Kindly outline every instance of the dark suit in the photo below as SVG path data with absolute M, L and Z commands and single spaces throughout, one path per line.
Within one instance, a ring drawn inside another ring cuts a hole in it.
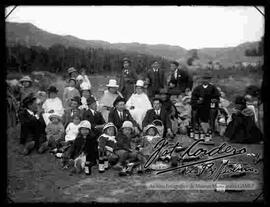
M 146 114 L 142 123 L 143 128 L 147 126 L 147 125 L 152 123 L 155 119 L 161 120 L 164 126 L 164 136 L 166 133 L 168 128 L 172 129 L 172 125 L 170 120 L 169 115 L 165 108 L 163 107 L 161 107 L 160 113 L 161 114 L 157 115 L 154 109 L 152 109 L 148 110 Z
M 101 113 L 97 111 L 95 111 L 95 115 L 93 115 L 90 109 L 86 110 L 84 109 L 82 113 L 82 120 L 87 120 L 91 123 L 92 129 L 94 129 L 96 125 L 101 125 L 105 124 L 105 121 Z
M 148 78 L 150 82 L 149 84 L 148 91 L 148 96 L 151 98 L 158 94 L 160 89 L 165 87 L 166 80 L 165 79 L 164 71 L 160 69 L 158 69 L 155 73 L 153 67 L 152 69 L 148 70 L 146 74 L 146 78 Z
M 35 146 L 37 147 L 41 146 L 39 145 L 45 141 L 46 141 L 45 131 L 46 125 L 42 116 L 39 117 L 39 119 L 32 115 L 25 109 L 23 109 L 19 114 L 19 118 L 21 125 L 21 129 L 20 144 L 25 144 L 28 142 L 35 141 Z
M 175 87 L 169 89 L 169 92 L 172 94 L 178 95 L 186 91 L 184 90 L 187 88 L 188 88 L 192 89 L 193 83 L 192 77 L 188 74 L 188 72 L 182 69 L 177 69 L 177 77 L 175 77 L 175 71 L 170 77 L 169 84 L 171 83 L 175 85 Z
M 118 112 L 116 108 L 112 108 L 109 114 L 108 118 L 108 122 L 112 122 L 117 128 L 118 129 L 120 129 L 121 128 L 124 121 L 130 121 L 132 122 L 134 126 L 139 127 L 138 123 L 133 119 L 131 115 L 127 109 L 124 109 L 123 114 L 123 118 L 121 121 L 121 117 L 120 119 Z
M 210 109 L 211 98 L 212 99 L 217 99 L 219 102 L 220 94 L 218 90 L 214 85 L 210 84 L 209 84 L 207 88 L 203 88 L 202 84 L 198 86 L 193 90 L 191 98 L 192 114 L 192 121 L 194 125 L 193 126 L 200 121 L 205 122 L 209 122 L 210 119 L 211 128 L 214 130 L 214 123 L 216 116 L 217 111 L 218 103 L 216 103 L 215 109 Z M 203 102 L 199 104 L 198 101 L 200 97 L 203 98 Z

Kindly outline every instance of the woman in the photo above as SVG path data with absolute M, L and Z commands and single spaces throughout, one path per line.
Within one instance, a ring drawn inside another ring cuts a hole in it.
M 232 142 L 243 143 L 255 143 L 261 141 L 262 141 L 262 136 L 263 136 L 261 132 L 258 128 L 255 123 L 254 115 L 253 111 L 249 108 L 247 106 L 245 98 L 241 96 L 237 96 L 235 100 L 235 113 L 232 114 L 232 121 L 229 123 L 224 135 L 225 136 L 229 138 Z
M 48 99 L 43 103 L 42 107 L 44 111 L 43 116 L 44 120 L 47 126 L 49 122 L 49 117 L 52 113 L 56 113 L 60 115 L 62 117 L 64 113 L 64 108 L 62 102 L 58 96 L 57 98 L 57 93 L 58 91 L 56 87 L 54 86 L 50 86 L 47 91 L 48 91 Z
M 72 78 L 70 78 L 69 81 L 69 86 L 67 87 L 65 87 L 63 94 L 63 102 L 64 108 L 68 108 L 70 105 L 71 99 L 74 97 L 79 96 L 80 98 L 80 94 L 79 92 L 75 86 L 76 86 L 76 79 Z
M 136 93 L 132 94 L 128 101 L 127 100 L 126 106 L 134 120 L 138 123 L 141 128 L 142 128 L 142 122 L 146 113 L 149 109 L 152 109 L 152 106 L 150 101 L 148 97 L 144 92 L 143 90 L 144 86 L 144 82 L 142 80 L 138 80 L 135 86 Z
M 113 104 L 116 98 L 119 96 L 123 97 L 121 93 L 118 91 L 119 85 L 118 86 L 116 80 L 113 79 L 112 78 L 106 86 L 108 87 L 108 90 L 105 90 L 103 95 L 100 100 L 99 105 L 99 110 L 102 114 L 106 122 L 108 122 L 108 118 L 109 112 L 113 106 Z

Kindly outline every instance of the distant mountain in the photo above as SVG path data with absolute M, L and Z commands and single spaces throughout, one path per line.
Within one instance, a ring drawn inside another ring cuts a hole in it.
M 147 44 L 143 44 L 135 42 L 133 43 L 116 43 L 112 44 L 108 42 L 99 40 L 86 40 L 80 39 L 70 35 L 63 36 L 50 33 L 38 28 L 30 23 L 16 23 L 6 22 L 6 35 L 7 45 L 16 43 L 20 43 L 29 46 L 35 45 L 39 45 L 47 48 L 55 44 L 61 44 L 67 47 L 70 46 L 81 48 L 89 48 L 87 47 L 110 49 L 116 49 L 124 51 L 141 53 L 142 54 L 147 54 L 155 56 L 159 56 L 163 57 L 167 59 L 177 60 L 181 58 L 186 60 L 189 56 L 188 50 L 184 48 L 178 46 L 174 46 L 162 44 L 153 45 Z M 204 48 L 198 50 L 199 62 L 206 64 L 209 60 L 213 61 L 218 61 L 225 66 L 232 64 L 238 61 L 246 61 L 248 62 L 257 61 L 258 57 L 245 57 L 245 50 L 258 46 L 258 42 L 248 42 L 239 45 L 235 47 L 219 48 Z

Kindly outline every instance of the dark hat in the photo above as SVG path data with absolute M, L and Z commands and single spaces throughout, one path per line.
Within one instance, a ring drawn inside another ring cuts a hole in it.
M 168 95 L 169 94 L 167 89 L 165 88 L 161 88 L 159 92 L 159 94 L 167 94 Z
M 35 93 L 30 93 L 29 95 L 24 98 L 22 102 L 24 107 L 27 107 L 27 105 L 33 103 L 36 99 L 35 95 L 33 94 Z
M 118 96 L 113 103 L 114 108 L 117 104 L 117 103 L 122 102 L 126 103 L 126 102 L 125 98 L 124 98 L 120 96 Z
M 69 69 L 67 70 L 69 74 L 73 72 L 77 72 L 77 70 L 73 67 L 69 67 L 71 68 L 67 68 Z
M 201 77 L 202 79 L 207 80 L 211 79 L 212 77 L 210 73 L 204 73 Z
M 171 64 L 173 64 L 177 66 L 178 68 L 179 64 L 177 61 L 171 61 Z
M 93 96 L 89 96 L 91 97 L 87 98 L 87 104 L 90 105 L 96 102 L 96 100 Z
M 75 78 L 71 78 L 67 81 L 70 82 L 71 80 L 75 81 L 76 84 L 76 79 Z
M 246 105 L 246 101 L 245 97 L 241 96 L 237 96 L 235 99 L 234 103 L 236 104 L 245 105 Z
M 54 86 L 48 86 L 50 87 L 46 90 L 49 92 L 57 93 L 58 91 L 58 89 Z
M 122 61 L 124 64 L 124 61 L 129 61 L 127 62 L 131 63 L 131 60 L 129 58 L 125 57 L 125 59 L 124 57 Z
M 71 101 L 75 101 L 79 104 L 77 105 L 81 105 L 81 97 L 77 96 L 74 96 L 71 100 Z

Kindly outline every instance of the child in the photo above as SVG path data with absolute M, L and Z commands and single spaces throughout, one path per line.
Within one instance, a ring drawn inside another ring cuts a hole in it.
M 68 108 L 70 104 L 70 102 L 73 97 L 78 96 L 80 97 L 80 93 L 79 93 L 78 89 L 75 88 L 76 83 L 76 79 L 72 78 L 70 78 L 69 81 L 69 86 L 67 87 L 65 87 L 63 95 L 63 104 L 64 108 Z
M 102 154 L 108 156 L 109 163 L 112 165 L 116 163 L 118 158 L 118 157 L 114 152 L 114 151 L 116 144 L 116 139 L 115 137 L 117 133 L 117 129 L 115 125 L 113 123 L 109 122 L 104 126 L 102 135 L 98 138 L 98 146 L 100 154 Z
M 64 159 L 68 160 L 69 158 L 70 162 L 70 163 L 74 163 L 74 168 L 73 166 L 72 172 L 80 173 L 84 169 L 86 162 L 90 162 L 89 166 L 92 166 L 96 164 L 96 160 L 98 157 L 97 139 L 96 134 L 93 133 L 91 129 L 91 125 L 89 121 L 85 120 L 83 120 L 80 124 L 79 128 L 79 132 L 76 138 L 70 148 L 64 156 Z
M 60 142 L 63 141 L 64 129 L 64 127 L 61 121 L 61 117 L 59 115 L 55 114 L 51 114 L 49 117 L 50 121 L 45 130 L 47 138 L 48 146 L 51 150 L 51 152 L 55 152 L 56 153 L 58 148 L 60 147 Z
M 65 141 L 66 143 L 71 142 L 73 142 L 77 136 L 79 132 L 80 123 L 81 123 L 80 115 L 78 114 L 74 114 L 72 117 L 72 122 L 70 122 L 67 126 L 65 132 L 66 130 Z

